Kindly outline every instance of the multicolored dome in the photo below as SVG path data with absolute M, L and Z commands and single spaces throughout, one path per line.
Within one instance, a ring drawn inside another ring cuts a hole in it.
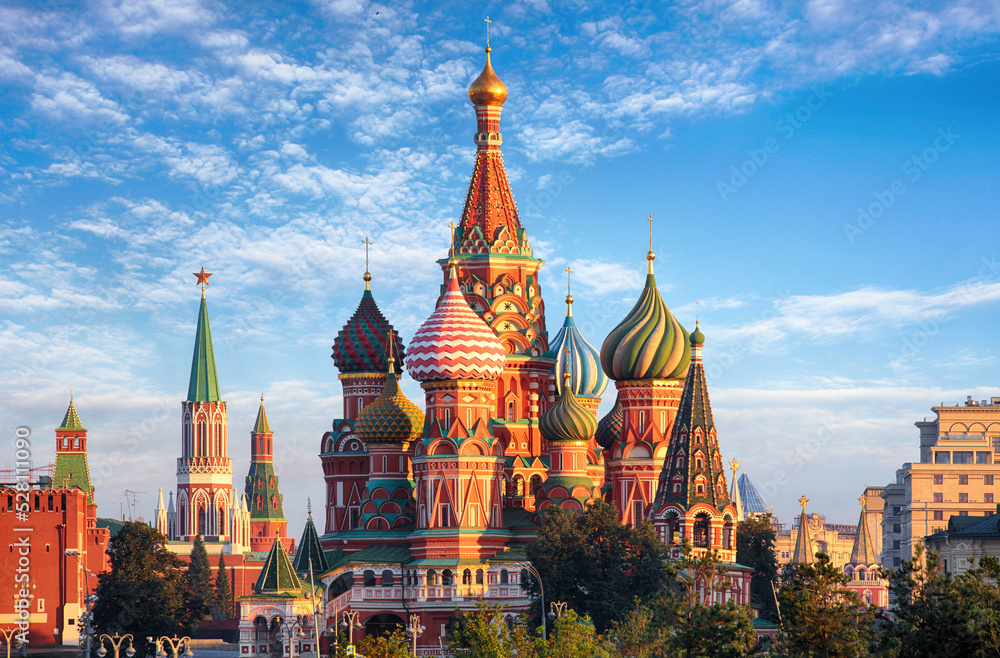
M 580 397 L 597 398 L 603 393 L 609 381 L 601 366 L 599 352 L 583 336 L 572 317 L 571 302 L 568 301 L 568 310 L 563 326 L 550 342 L 550 349 L 555 353 L 556 363 L 553 371 L 556 377 L 557 392 L 562 395 L 564 373 L 569 372 L 571 376 L 569 383 L 573 394 Z M 571 296 L 566 299 L 572 300 Z
M 446 289 L 435 310 L 415 334 L 408 348 L 406 366 L 411 377 L 420 382 L 462 379 L 495 380 L 502 374 L 506 359 L 505 350 L 494 332 L 469 306 L 460 290 L 454 264 L 451 264 Z
M 539 429 L 543 437 L 549 442 L 588 442 L 593 437 L 598 425 L 596 419 L 592 413 L 576 400 L 571 387 L 564 384 L 564 391 L 558 403 L 546 410 L 539 420 Z M 570 378 L 568 373 L 565 378 Z
M 486 46 L 486 63 L 480 75 L 471 83 L 468 93 L 471 102 L 475 105 L 487 105 L 502 106 L 507 99 L 508 91 L 506 86 L 493 70 L 490 59 L 491 48 Z
M 595 435 L 596 442 L 604 449 L 610 448 L 614 443 L 620 439 L 622 433 L 624 422 L 624 413 L 623 408 L 620 402 L 620 397 L 616 397 L 615 404 L 609 413 L 600 420 Z
M 657 289 L 652 265 L 653 253 L 648 252 L 649 268 L 644 289 L 638 301 L 630 312 L 605 339 L 601 351 L 601 366 L 610 378 L 617 380 L 677 379 L 685 377 L 691 359 L 690 335 L 672 315 Z
M 358 437 L 366 443 L 405 443 L 419 438 L 423 432 L 425 418 L 423 412 L 405 397 L 399 389 L 395 372 L 395 363 L 390 352 L 386 384 L 381 394 L 373 401 L 363 408 L 356 418 L 354 429 Z
M 400 356 L 400 363 L 394 367 L 397 375 L 402 373 L 402 360 L 405 355 L 403 343 L 381 312 L 374 299 L 366 281 L 366 288 L 356 311 L 338 334 L 332 347 L 333 353 L 331 357 L 341 373 L 384 372 L 386 368 L 385 356 L 387 352 L 389 331 L 393 336 L 393 351 Z

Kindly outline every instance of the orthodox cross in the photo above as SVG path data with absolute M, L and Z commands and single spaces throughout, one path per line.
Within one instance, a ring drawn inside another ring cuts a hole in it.
M 366 236 L 362 243 L 365 244 L 366 272 L 368 271 L 369 267 L 369 246 L 374 243 L 370 240 L 368 236 Z
M 700 306 L 701 302 L 697 299 L 695 303 L 696 305 L 696 327 L 698 323 L 700 316 Z
M 486 26 L 486 41 L 487 49 L 489 46 L 489 28 L 492 21 L 490 20 L 488 16 L 483 20 L 485 20 Z
M 649 223 L 649 250 L 652 251 L 652 231 L 653 219 L 650 213 L 647 219 Z
M 573 271 L 569 265 L 565 270 L 567 273 L 567 291 L 568 295 L 571 294 L 571 275 Z

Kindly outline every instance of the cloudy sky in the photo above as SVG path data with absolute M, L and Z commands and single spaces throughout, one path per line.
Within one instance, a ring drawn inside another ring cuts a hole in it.
M 699 307 L 711 390 L 724 456 L 736 458 L 786 522 L 804 493 L 831 522 L 853 523 L 862 487 L 888 483 L 903 462 L 918 459 L 917 422 L 936 404 L 998 395 L 1000 144 L 1000 4 L 995 0 L 648 1 L 524 0 L 508 2 L 256 2 L 233 0 L 4 2 L 0 17 L 0 421 L 12 462 L 14 427 L 31 427 L 37 465 L 54 459 L 54 435 L 72 391 L 87 429 L 100 515 L 116 516 L 127 489 L 139 492 L 137 514 L 151 517 L 158 488 L 172 489 L 199 295 L 192 271 L 214 271 L 208 293 L 221 387 L 228 402 L 235 484 L 242 489 L 258 396 L 264 390 L 292 535 L 300 534 L 307 496 L 323 497 L 318 441 L 342 406 L 329 346 L 362 294 L 363 237 L 371 236 L 374 296 L 406 341 L 433 308 L 450 222 L 459 218 L 473 158 L 474 115 L 465 90 L 483 65 L 484 15 L 492 18 L 493 65 L 511 90 L 502 119 L 505 158 L 523 222 L 544 267 L 542 276 L 552 332 L 562 323 L 565 266 L 573 265 L 577 323 L 597 346 L 639 295 L 652 212 L 658 283 L 673 312 L 690 329 Z M 407 394 L 420 403 L 419 388 L 406 379 Z

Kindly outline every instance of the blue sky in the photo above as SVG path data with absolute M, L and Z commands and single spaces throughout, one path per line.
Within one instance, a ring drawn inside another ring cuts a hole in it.
M 541 274 L 553 333 L 563 322 L 564 267 L 573 266 L 576 321 L 596 346 L 632 305 L 642 284 L 649 212 L 653 214 L 658 283 L 673 312 L 690 329 L 699 300 L 709 381 L 724 456 L 738 458 L 780 517 L 789 522 L 802 493 L 832 522 L 852 523 L 863 486 L 888 483 L 903 462 L 918 459 L 916 422 L 936 404 L 1000 394 L 995 323 L 1000 299 L 998 116 L 1000 5 L 996 1 L 888 2 L 861 0 L 588 3 L 582 0 L 386 4 L 349 0 L 286 3 L 108 0 L 84 3 L 5 3 L 0 18 L 0 420 L 13 445 L 13 427 L 31 426 L 39 464 L 53 459 L 53 434 L 73 388 L 80 417 L 90 431 L 90 455 L 101 515 L 115 515 L 125 489 L 139 490 L 139 512 L 150 518 L 157 488 L 172 489 L 199 294 L 191 274 L 203 266 L 214 274 L 208 294 L 221 387 L 230 406 L 230 443 L 237 488 L 243 486 L 258 395 L 264 390 L 292 535 L 300 533 L 307 496 L 323 499 L 318 442 L 342 404 L 329 346 L 361 296 L 365 236 L 372 236 L 373 292 L 406 342 L 433 308 L 450 222 L 459 218 L 474 154 L 474 117 L 465 89 L 483 65 L 484 15 L 491 15 L 494 66 L 511 90 L 502 121 L 505 159 L 522 218 L 538 255 L 548 261 Z M 422 402 L 418 386 L 406 379 L 410 399 Z

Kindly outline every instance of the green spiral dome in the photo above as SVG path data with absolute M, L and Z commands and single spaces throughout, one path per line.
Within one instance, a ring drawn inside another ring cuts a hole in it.
M 593 436 L 597 429 L 597 421 L 593 414 L 577 400 L 569 386 L 564 386 L 562 395 L 559 402 L 544 412 L 539 420 L 539 429 L 543 437 L 550 442 L 588 442 Z
M 686 375 L 691 356 L 689 332 L 674 318 L 657 289 L 654 276 L 651 271 L 647 276 L 645 286 L 639 299 L 631 311 L 611 332 L 604 341 L 601 351 L 601 364 L 606 374 L 615 381 L 628 380 L 678 379 Z

